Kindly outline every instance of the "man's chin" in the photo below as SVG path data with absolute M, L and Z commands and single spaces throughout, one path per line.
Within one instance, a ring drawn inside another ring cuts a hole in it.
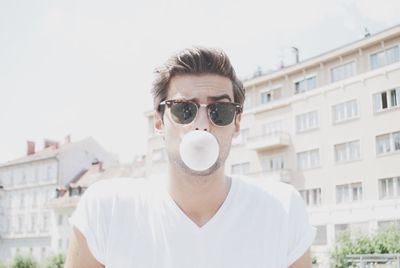
M 218 161 L 215 163 L 209 168 L 205 170 L 200 171 L 191 169 L 191 168 L 186 165 L 183 161 L 179 161 L 178 167 L 179 165 L 179 167 L 183 172 L 184 173 L 190 176 L 199 177 L 207 176 L 211 175 L 217 171 L 220 167 Z

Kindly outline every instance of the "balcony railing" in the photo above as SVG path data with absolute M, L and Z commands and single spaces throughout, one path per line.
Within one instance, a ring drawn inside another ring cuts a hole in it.
M 277 132 L 269 133 L 257 136 L 249 137 L 247 141 L 247 148 L 251 150 L 262 151 L 270 150 L 274 149 L 281 148 L 288 146 L 290 143 L 290 138 L 289 134 L 281 131 Z

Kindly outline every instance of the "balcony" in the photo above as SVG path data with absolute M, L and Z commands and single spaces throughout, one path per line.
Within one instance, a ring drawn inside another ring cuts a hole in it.
M 276 132 L 265 134 L 258 136 L 249 137 L 247 141 L 247 146 L 246 144 L 247 149 L 258 151 L 258 152 L 271 150 L 274 149 L 283 148 L 290 145 L 290 137 L 288 133 L 283 132 L 279 131 L 280 132 Z
M 271 170 L 258 172 L 254 173 L 249 173 L 245 175 L 247 176 L 255 181 L 276 181 L 288 183 L 291 183 L 292 180 L 291 169 L 280 169 L 276 170 Z

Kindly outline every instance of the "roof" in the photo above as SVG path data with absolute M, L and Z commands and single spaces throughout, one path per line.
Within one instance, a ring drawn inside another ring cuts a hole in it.
M 57 157 L 60 154 L 64 152 L 73 148 L 79 147 L 80 145 L 85 143 L 88 142 L 92 142 L 95 140 L 91 137 L 88 137 L 84 139 L 76 142 L 74 142 L 66 143 L 62 144 L 57 147 L 53 145 L 40 151 L 38 151 L 31 155 L 26 155 L 22 157 L 13 160 L 0 164 L 0 168 L 3 167 L 21 164 L 36 161 L 53 158 Z
M 109 167 L 105 171 L 97 165 L 93 165 L 83 174 L 78 179 L 71 181 L 70 186 L 73 187 L 81 186 L 82 187 L 88 187 L 97 181 L 107 179 L 118 177 L 131 177 L 133 178 L 144 177 L 144 161 L 142 165 L 136 163 L 130 164 L 121 164 Z
M 243 80 L 244 86 L 249 87 L 260 83 L 270 79 L 274 79 L 303 69 L 313 65 L 328 61 L 334 58 L 337 58 L 344 54 L 349 53 L 357 49 L 363 49 L 388 38 L 392 38 L 394 36 L 400 36 L 400 24 L 391 27 L 377 33 L 371 35 L 346 44 L 318 55 L 312 57 L 301 61 L 295 64 L 287 66 L 281 69 L 274 70 L 256 77 Z

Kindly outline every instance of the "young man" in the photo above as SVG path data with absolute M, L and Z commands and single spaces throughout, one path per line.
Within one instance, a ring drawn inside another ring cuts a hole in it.
M 66 267 L 165 267 L 176 268 L 199 267 L 203 268 L 230 267 L 307 268 L 312 266 L 309 249 L 315 236 L 315 228 L 310 225 L 303 200 L 292 186 L 282 183 L 269 183 L 265 189 L 257 187 L 238 178 L 225 175 L 224 165 L 229 153 L 232 139 L 239 134 L 242 108 L 245 93 L 242 84 L 237 78 L 227 56 L 220 50 L 200 48 L 190 48 L 182 51 L 168 60 L 158 71 L 153 90 L 155 112 L 154 127 L 163 136 L 168 157 L 168 173 L 161 179 L 136 180 L 127 178 L 114 179 L 97 182 L 86 191 L 70 221 L 74 226 L 67 258 Z M 214 163 L 205 169 L 198 170 L 187 164 L 182 157 L 181 142 L 188 132 L 197 134 L 206 132 L 214 136 L 218 144 L 218 154 Z

